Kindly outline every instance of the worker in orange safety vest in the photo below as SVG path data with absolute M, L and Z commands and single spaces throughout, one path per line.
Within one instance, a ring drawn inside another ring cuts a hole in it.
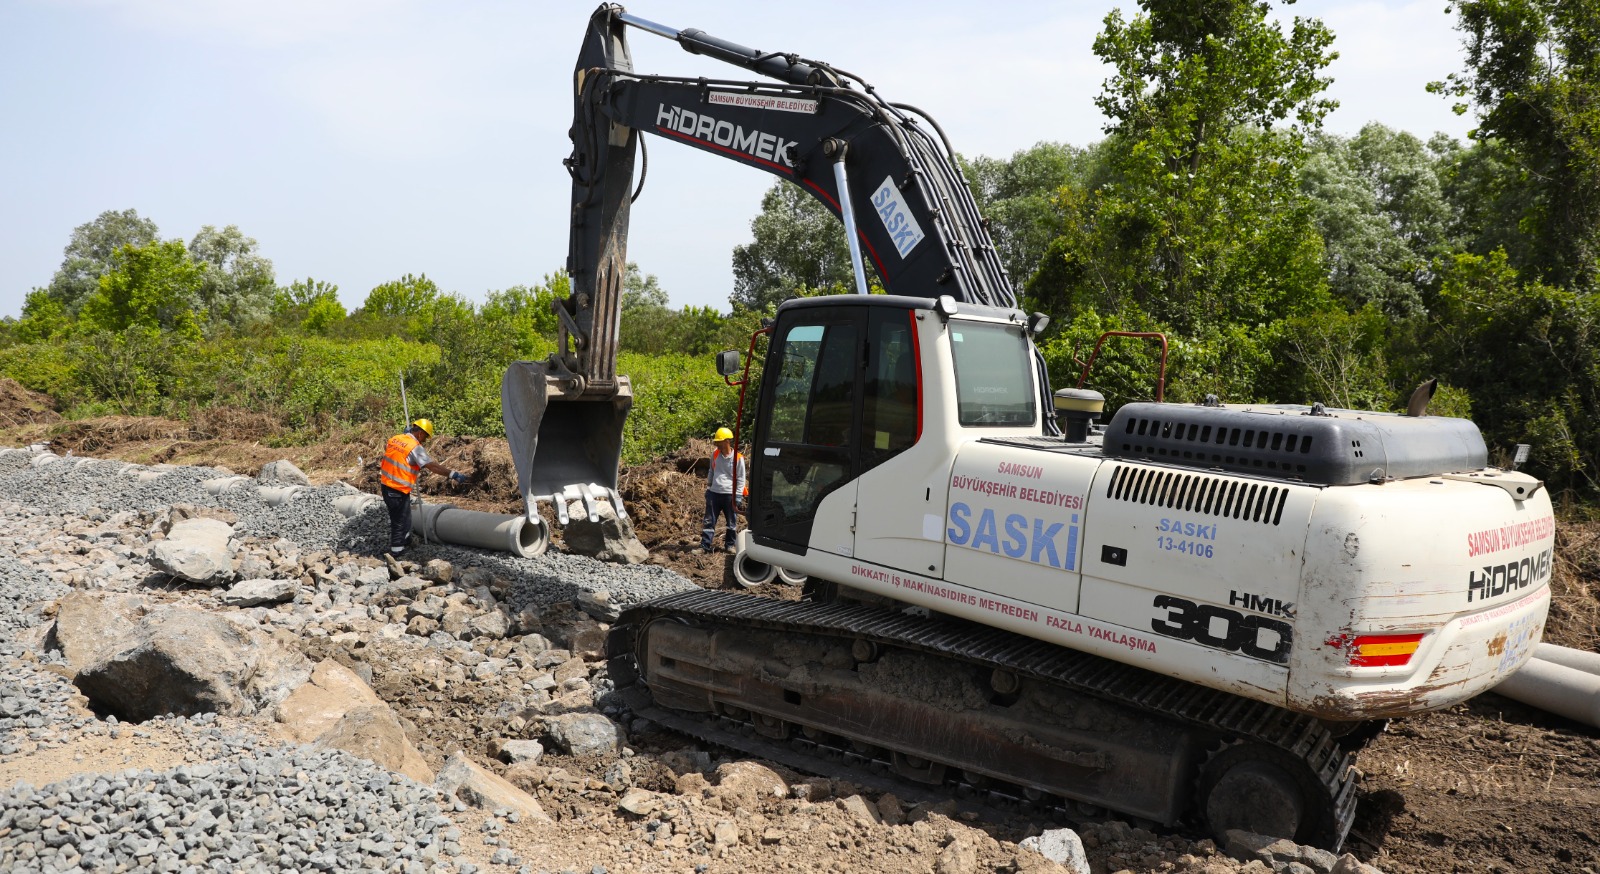
M 387 442 L 380 464 L 380 490 L 390 518 L 389 556 L 397 558 L 404 553 L 412 530 L 410 496 L 422 469 L 448 478 L 454 484 L 465 483 L 468 477 L 433 461 L 422 446 L 434 434 L 434 425 L 428 418 L 415 420 L 404 433 L 391 437 Z

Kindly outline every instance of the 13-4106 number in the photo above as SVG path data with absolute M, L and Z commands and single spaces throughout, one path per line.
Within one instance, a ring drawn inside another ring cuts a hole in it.
M 1213 548 L 1211 544 L 1184 539 L 1177 539 L 1165 536 L 1157 536 L 1156 541 L 1157 548 L 1166 551 L 1173 551 L 1208 559 L 1213 558 Z

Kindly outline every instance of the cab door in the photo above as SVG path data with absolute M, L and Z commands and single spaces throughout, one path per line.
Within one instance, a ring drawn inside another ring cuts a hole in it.
M 753 450 L 750 492 L 750 526 L 758 543 L 802 555 L 809 546 L 846 555 L 851 554 L 856 472 L 859 464 L 863 369 L 868 306 L 798 308 L 782 313 L 774 330 L 762 380 L 762 397 Z

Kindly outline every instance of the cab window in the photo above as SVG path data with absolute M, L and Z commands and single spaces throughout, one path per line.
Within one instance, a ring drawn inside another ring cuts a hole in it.
M 1037 409 L 1032 380 L 1033 362 L 1023 329 L 1019 326 L 952 320 L 948 326 L 955 367 L 959 422 L 962 426 L 981 427 L 1012 427 L 1036 424 Z

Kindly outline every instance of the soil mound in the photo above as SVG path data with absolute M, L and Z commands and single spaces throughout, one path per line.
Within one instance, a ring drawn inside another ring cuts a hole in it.
M 61 418 L 55 407 L 54 401 L 48 396 L 28 389 L 10 378 L 0 378 L 0 428 L 13 428 L 24 425 L 56 423 Z

